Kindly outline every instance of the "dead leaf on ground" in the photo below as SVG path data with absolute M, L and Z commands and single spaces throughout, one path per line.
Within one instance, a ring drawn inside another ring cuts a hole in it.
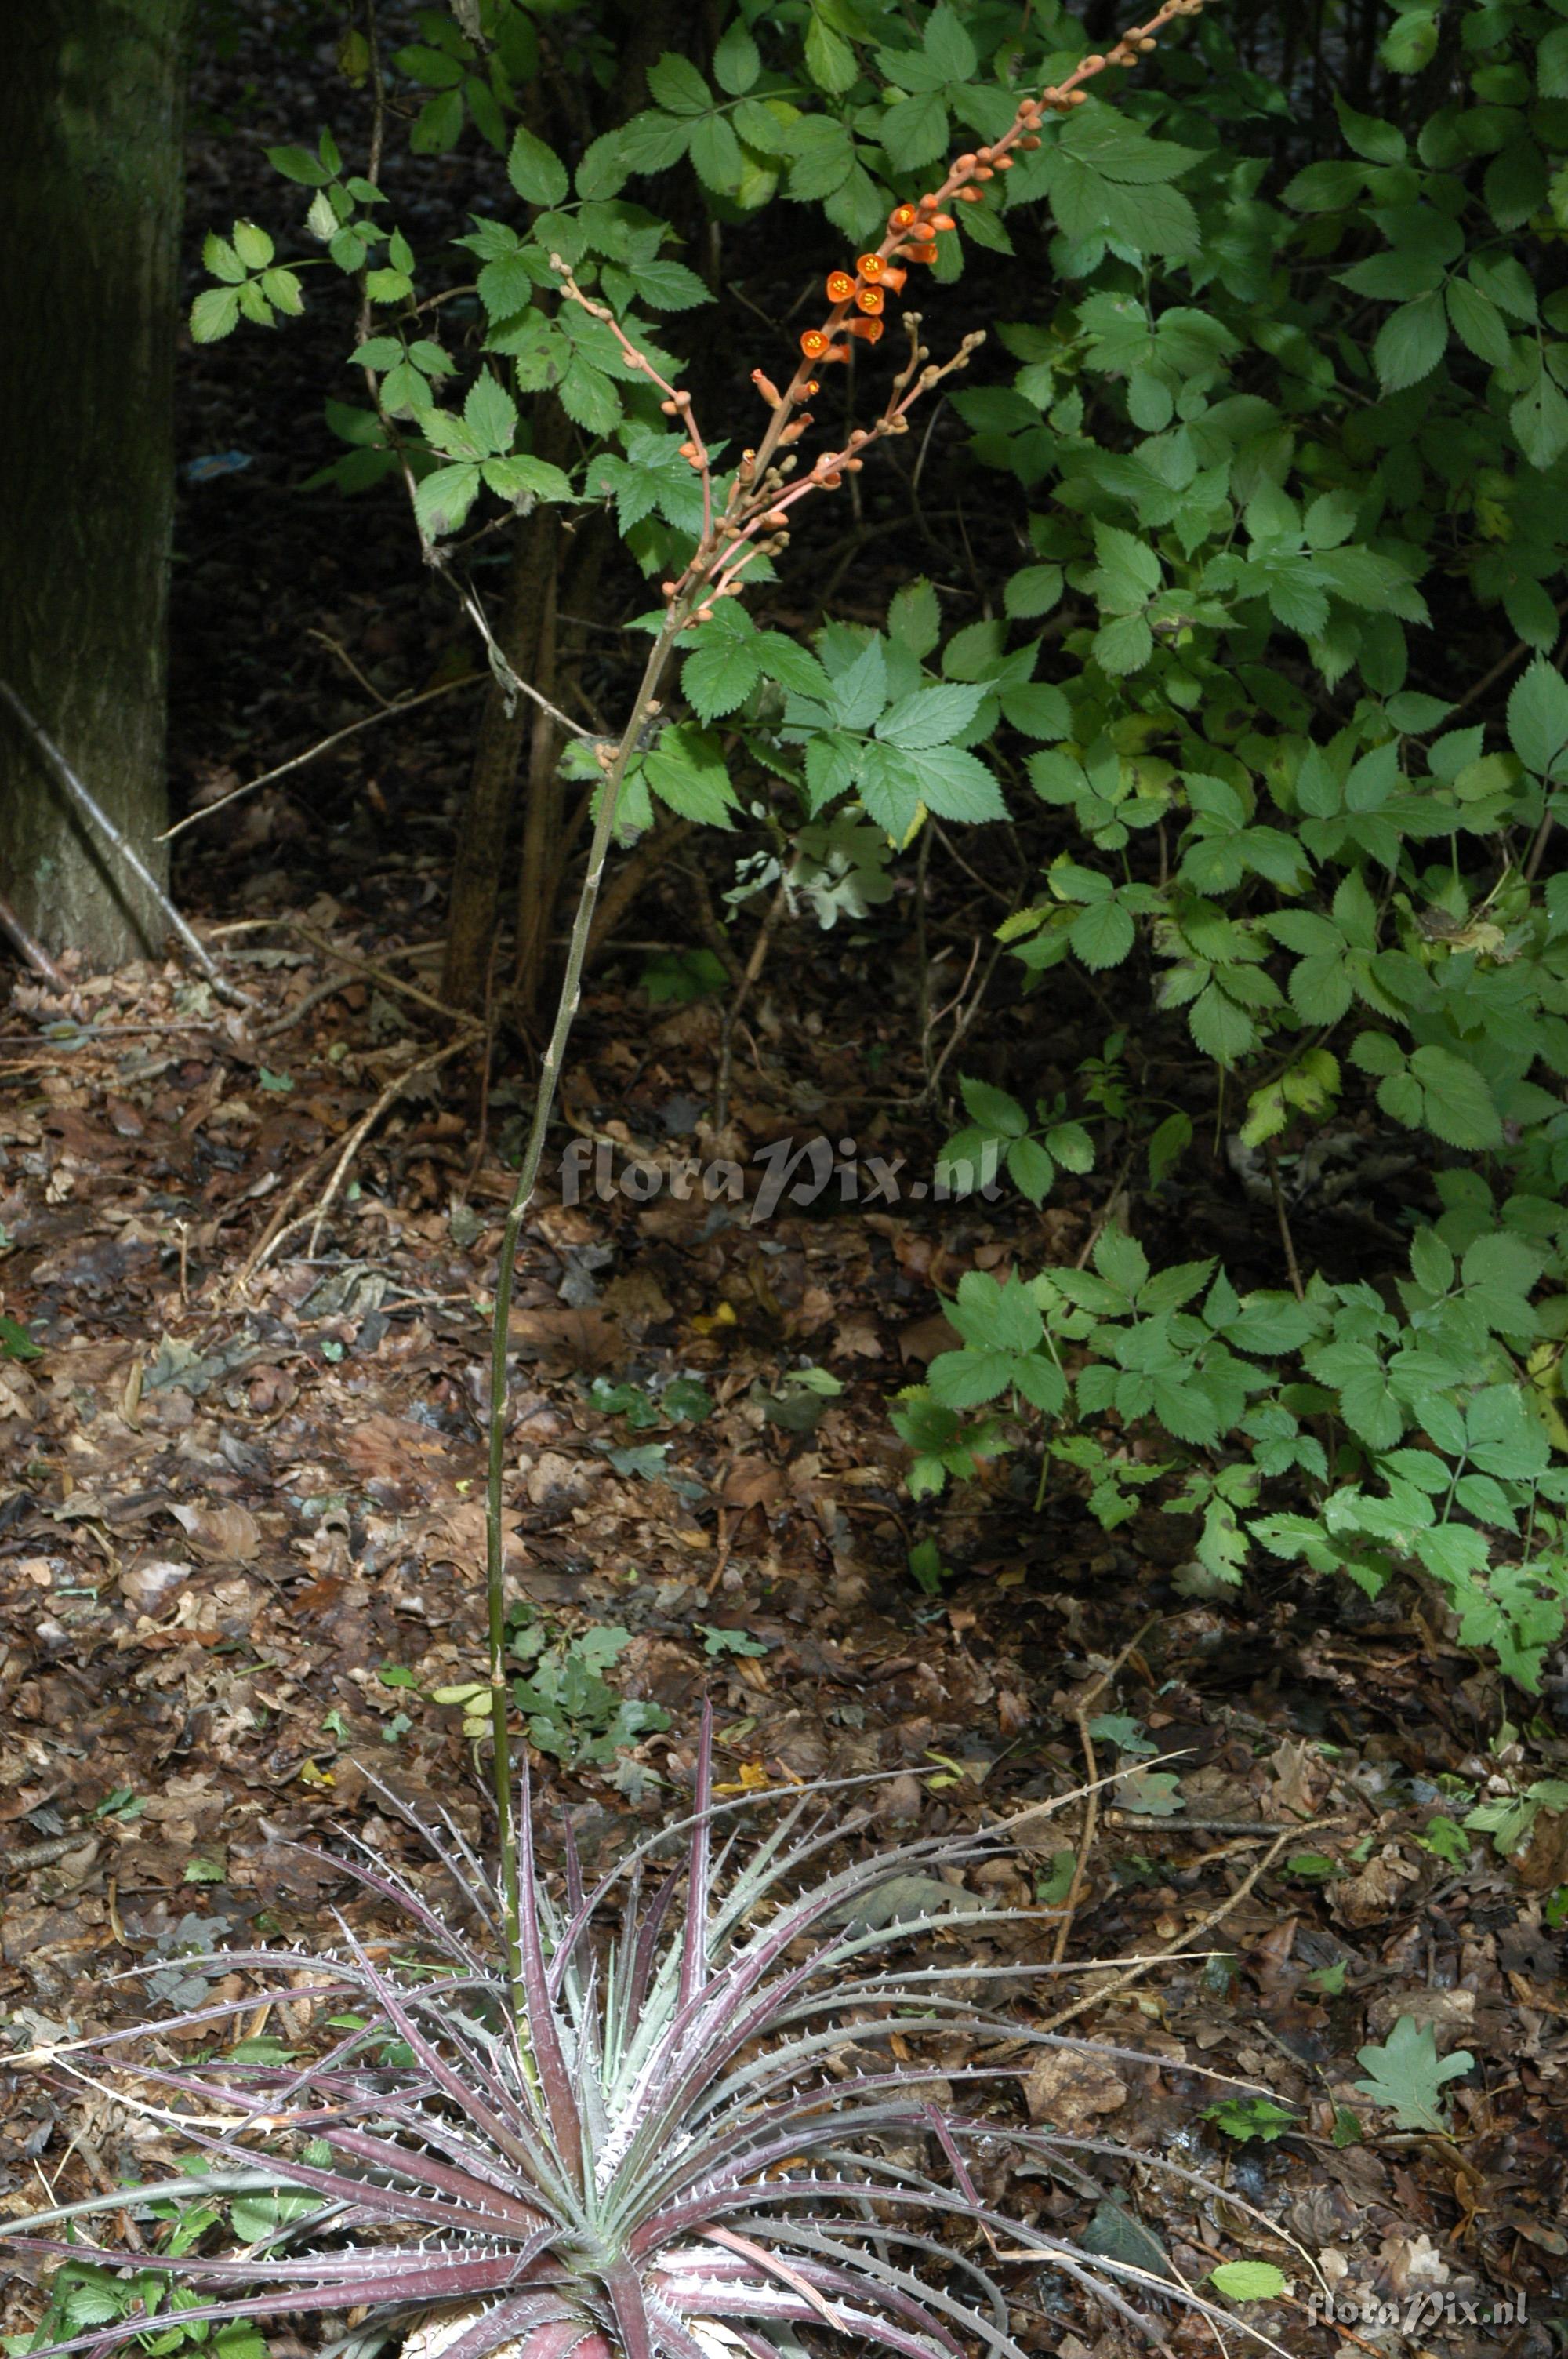
M 1075 2133 L 1097 2116 L 1117 2111 L 1127 2103 L 1128 2089 L 1112 2064 L 1093 2055 L 1063 2049 L 1044 2051 L 1022 2077 L 1023 2092 L 1031 2120 L 1066 2133 Z

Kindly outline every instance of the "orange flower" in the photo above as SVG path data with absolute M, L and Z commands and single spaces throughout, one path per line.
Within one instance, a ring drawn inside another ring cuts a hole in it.
M 807 360 L 819 361 L 827 356 L 828 338 L 822 329 L 809 329 L 802 332 L 799 340 L 802 352 Z
M 909 249 L 909 260 L 918 264 L 934 264 L 937 258 L 939 249 L 934 241 L 913 246 Z
M 914 226 L 918 218 L 916 207 L 906 203 L 896 206 L 889 216 L 889 228 L 895 232 L 902 232 Z
M 836 344 L 830 346 L 818 356 L 822 364 L 846 363 L 849 356 L 849 345 Z M 860 324 L 856 322 L 851 326 Z
M 849 332 L 855 337 L 872 342 L 879 341 L 884 331 L 884 321 L 877 317 L 860 317 L 850 320 L 847 324 Z
M 860 255 L 857 262 L 857 271 L 861 279 L 870 283 L 880 283 L 883 278 L 888 267 L 885 258 L 876 252 Z
M 896 292 L 901 291 L 906 282 L 907 274 L 904 269 L 889 264 L 884 270 L 881 281 L 883 287 Z
M 821 390 L 818 381 L 815 379 L 808 379 L 801 388 L 801 395 L 803 398 L 812 398 Z M 806 423 L 811 422 L 807 419 Z
M 854 299 L 859 311 L 874 316 L 881 313 L 884 307 L 884 297 L 880 288 L 872 286 L 860 288 Z
M 829 301 L 835 305 L 848 302 L 855 292 L 855 283 L 849 272 L 839 269 L 829 273 L 826 281 L 826 291 Z

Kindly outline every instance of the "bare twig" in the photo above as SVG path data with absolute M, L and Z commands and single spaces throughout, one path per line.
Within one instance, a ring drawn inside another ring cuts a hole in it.
M 235 801 L 305 766 L 362 732 L 390 718 L 479 684 L 483 676 L 476 673 L 383 705 L 382 709 L 341 728 L 286 762 L 232 789 L 217 799 L 190 813 L 164 832 L 157 841 L 168 842 L 222 810 Z
M 1147 1619 L 1114 1658 L 1093 1680 L 1079 1699 L 1074 1714 L 1087 1774 L 1083 1826 L 1072 1879 L 1053 1948 L 1053 1962 L 1060 1962 L 1065 1956 L 1086 1876 L 1097 1829 L 1099 1808 L 1099 1773 L 1087 1722 L 1090 1708 L 1113 1682 L 1159 1618 L 1157 1614 Z
M 6 934 L 24 961 L 56 991 L 68 992 L 70 987 L 46 952 L 27 929 L 9 901 L 0 897 L 0 930 Z
M 471 1024 L 460 1038 L 425 1056 L 393 1077 L 345 1138 L 320 1199 L 312 1209 L 280 1226 L 276 1223 L 248 1258 L 235 1280 L 235 1292 L 242 1295 L 253 1277 L 276 1255 L 287 1239 L 311 1224 L 307 1256 L 314 1256 L 330 1208 L 365 1137 L 417 1076 L 436 1070 L 470 1046 L 481 1028 Z
M 714 1100 L 714 1129 L 721 1134 L 728 1119 L 735 1029 L 747 1001 L 761 974 L 773 938 L 788 906 L 789 891 L 787 877 L 781 877 L 722 1019 L 720 1052 Z
M 1055 2014 L 1037 2028 L 1053 2033 L 1078 2016 L 1102 2006 L 1141 1979 L 1158 1964 L 1181 1952 L 1224 1920 L 1242 1903 L 1287 1844 L 1326 1822 L 1315 1821 L 1284 1830 L 1227 1899 L 1153 1955 Z
M 418 986 L 393 974 L 386 966 L 345 951 L 300 920 L 287 920 L 289 929 L 312 945 L 318 951 L 351 972 L 362 975 L 379 985 L 471 1029 L 474 1020 L 467 1012 L 455 1008 Z
M 1273 1202 L 1292 1288 L 1298 1301 L 1304 1301 L 1304 1289 L 1285 1202 L 1276 1154 L 1271 1153 L 1267 1158 Z
M 103 810 L 49 733 L 39 724 L 9 683 L 0 679 L 0 698 L 15 716 L 76 810 L 92 824 L 154 899 L 165 919 L 205 974 L 220 998 L 234 1006 L 252 1006 L 255 1002 L 224 976 L 199 939 L 175 908 L 130 842 Z
M 354 661 L 341 643 L 321 629 L 310 625 L 306 635 L 316 639 L 336 656 L 358 685 L 384 710 L 390 710 L 394 701 L 377 688 Z
M 519 694 L 527 699 L 571 735 L 591 742 L 595 734 L 566 714 L 537 689 L 518 675 L 497 641 L 481 607 L 470 590 L 453 582 L 460 602 L 483 640 L 492 670 L 502 686 L 509 703 Z M 446 570 L 438 550 L 432 555 L 442 571 Z

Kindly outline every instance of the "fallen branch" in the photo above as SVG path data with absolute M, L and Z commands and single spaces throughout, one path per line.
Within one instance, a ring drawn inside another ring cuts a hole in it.
M 55 990 L 64 993 L 69 992 L 70 986 L 43 949 L 28 932 L 9 902 L 0 897 L 0 929 L 9 937 L 22 959 Z
M 0 679 L 0 701 L 6 704 L 77 810 L 95 828 L 153 897 L 169 926 L 207 976 L 218 996 L 231 1004 L 249 1007 L 256 1003 L 225 978 L 188 923 L 178 913 L 132 844 L 100 806 L 53 740 L 6 681 Z

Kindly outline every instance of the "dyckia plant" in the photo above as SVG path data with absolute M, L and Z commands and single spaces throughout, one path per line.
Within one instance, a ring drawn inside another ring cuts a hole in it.
M 186 2038 L 270 2000 L 330 2006 L 341 2038 L 308 2064 L 212 2060 L 184 2070 L 136 2064 L 131 2102 L 209 2160 L 205 2173 L 98 2195 L 14 2224 L 12 2246 L 167 2282 L 180 2301 L 47 2344 L 49 2354 L 106 2350 L 133 2337 L 310 2312 L 355 2312 L 359 2349 L 424 2326 L 416 2347 L 437 2359 L 768 2359 L 821 2332 L 896 2359 L 1019 2358 L 1002 2280 L 1024 2262 L 1075 2281 L 1130 2319 L 1136 2288 L 1173 2285 L 1013 2219 L 978 2193 L 972 2164 L 1010 2143 L 1081 2182 L 1083 2163 L 1115 2146 L 1018 2125 L 985 2104 L 1020 2068 L 951 2062 L 978 2041 L 1047 2039 L 959 1994 L 1017 1966 L 900 1962 L 942 1919 L 934 1869 L 975 1865 L 1009 1849 L 1006 1828 L 914 1841 L 824 1873 L 825 1857 L 854 1827 L 810 1818 L 816 1788 L 804 1789 L 747 1858 L 714 1836 L 739 1804 L 711 1799 L 711 1723 L 705 1715 L 683 1863 L 656 1883 L 647 1872 L 665 1836 L 646 1841 L 588 1892 L 568 1843 L 565 1898 L 557 1905 L 535 1869 L 525 1788 L 518 1821 L 522 1857 L 521 1995 L 503 1970 L 503 1904 L 459 1834 L 430 1838 L 472 1921 L 456 1930 L 400 1876 L 374 1862 L 351 1872 L 405 1914 L 410 1954 L 384 1968 L 356 1938 L 329 1962 L 287 1950 L 222 1953 L 222 1964 L 265 1976 L 259 1994 L 192 2011 L 160 2028 Z M 288 2194 L 275 2232 L 229 2254 L 109 2250 L 40 2234 L 75 2217 L 239 2191 Z M 897 1876 L 928 1913 L 877 1929 L 871 1896 Z M 1028 1913 L 987 1906 L 963 1914 L 965 1933 Z M 925 2034 L 943 2039 L 941 2062 L 904 2060 Z M 935 2101 L 933 2069 L 976 2103 Z M 102 2057 L 146 2029 L 87 2043 Z M 1206 2183 L 1178 2166 L 1141 2158 L 1190 2185 Z

